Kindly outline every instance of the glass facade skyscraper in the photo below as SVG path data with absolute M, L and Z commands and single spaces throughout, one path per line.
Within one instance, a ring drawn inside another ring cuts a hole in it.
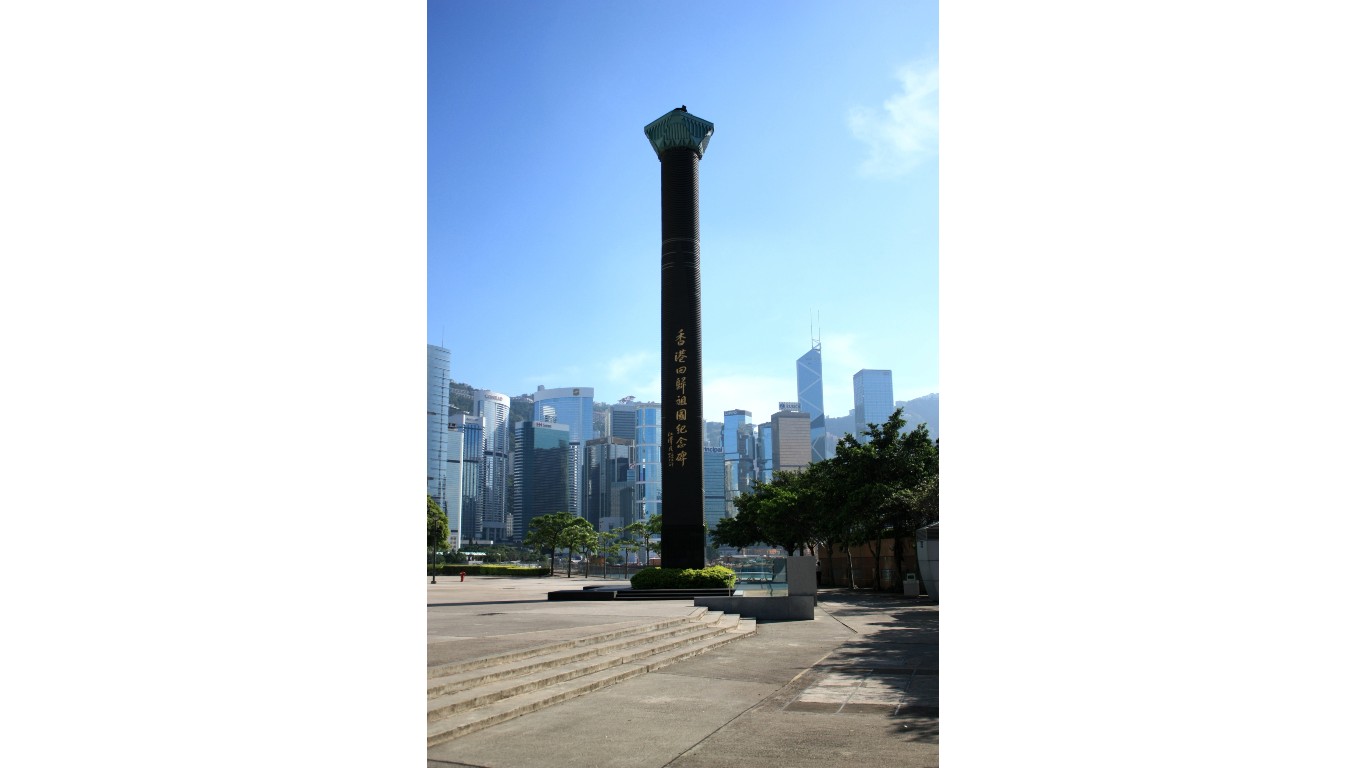
M 854 428 L 860 442 L 865 443 L 869 440 L 864 433 L 869 423 L 880 425 L 884 424 L 894 411 L 894 403 L 891 371 L 880 369 L 864 369 L 854 374 L 853 380 L 855 411 Z
M 800 410 L 810 414 L 811 452 L 811 462 L 828 459 L 823 400 L 822 357 L 819 341 L 813 343 L 812 349 L 797 360 L 798 401 Z
M 720 422 L 705 421 L 704 424 L 704 447 L 710 447 L 723 449 L 723 436 L 724 424 Z
M 659 402 L 638 403 L 636 423 L 635 454 L 633 464 L 636 471 L 636 491 L 634 502 L 633 519 L 627 522 L 645 521 L 662 512 L 662 476 L 661 459 L 662 453 L 661 408 Z
M 482 433 L 482 460 L 480 469 L 479 510 L 482 521 L 482 538 L 496 540 L 507 539 L 509 511 L 507 488 L 509 463 L 511 456 L 508 421 L 511 402 L 509 396 L 487 390 L 477 390 L 473 394 L 476 419 L 481 419 Z
M 570 509 L 564 510 L 582 517 L 583 491 L 583 443 L 594 438 L 593 423 L 593 389 L 589 387 L 569 387 L 550 389 L 540 386 L 533 396 L 533 420 L 566 425 L 569 429 L 570 459 L 568 469 L 572 500 Z
M 479 509 L 480 499 L 480 469 L 483 457 L 483 429 L 481 420 L 463 413 L 451 412 L 447 441 L 452 450 L 448 451 L 448 466 L 455 470 L 454 447 L 457 442 L 462 445 L 458 470 L 461 475 L 459 483 L 461 498 L 459 506 L 461 511 L 460 532 L 465 539 L 477 539 L 483 536 L 482 514 Z M 448 472 L 448 485 L 453 485 L 452 473 Z M 456 527 L 452 521 L 452 530 Z
M 726 514 L 726 505 L 724 475 L 724 450 L 720 447 L 703 447 L 704 504 L 704 517 L 708 532 L 714 531 L 717 524 Z M 707 541 L 710 545 L 710 536 Z
M 509 539 L 520 539 L 525 536 L 531 520 L 542 515 L 567 511 L 573 491 L 569 481 L 568 465 L 571 460 L 570 431 L 568 425 L 536 421 L 521 421 L 513 427 L 513 527 L 508 533 Z
M 723 412 L 722 444 L 724 459 L 726 515 L 733 517 L 736 513 L 734 500 L 750 490 L 754 478 L 755 448 L 755 432 L 749 411 L 738 409 Z
M 617 437 L 602 437 L 585 442 L 585 495 L 584 517 L 600 532 L 622 527 L 630 522 L 636 485 L 630 466 L 630 458 L 634 441 Z M 634 412 L 630 419 L 634 423 Z
M 427 427 L 428 454 L 427 467 L 427 492 L 449 517 L 450 512 L 446 486 L 447 456 L 447 429 L 450 361 L 450 350 L 429 343 L 427 363 L 428 386 Z
M 625 439 L 634 443 L 637 403 L 632 399 L 628 399 L 610 406 L 607 413 L 606 436 Z
M 756 451 L 757 455 L 756 462 L 756 481 L 766 483 L 771 483 L 773 479 L 773 474 L 775 467 L 775 440 L 772 422 L 765 422 L 757 427 Z

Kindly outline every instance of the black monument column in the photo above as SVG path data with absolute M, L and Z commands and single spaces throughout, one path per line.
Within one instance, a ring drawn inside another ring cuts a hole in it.
M 661 566 L 667 568 L 701 568 L 705 566 L 706 532 L 703 504 L 703 443 L 704 433 L 701 381 L 700 256 L 698 188 L 698 166 L 715 126 L 689 113 L 681 106 L 651 123 L 644 129 L 661 163 L 662 250 L 661 271 L 661 427 L 664 434 L 661 462 L 662 517 Z

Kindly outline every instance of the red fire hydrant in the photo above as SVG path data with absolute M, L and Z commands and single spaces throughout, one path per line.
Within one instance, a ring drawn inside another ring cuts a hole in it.
M 459 575 L 460 575 L 460 581 L 463 583 L 465 579 L 466 572 L 462 570 Z

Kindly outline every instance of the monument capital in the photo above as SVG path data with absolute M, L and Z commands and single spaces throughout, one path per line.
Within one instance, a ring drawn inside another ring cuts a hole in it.
M 714 124 L 687 112 L 684 106 L 669 112 L 647 125 L 643 130 L 661 160 L 665 151 L 673 148 L 682 147 L 692 149 L 701 158 L 713 133 Z

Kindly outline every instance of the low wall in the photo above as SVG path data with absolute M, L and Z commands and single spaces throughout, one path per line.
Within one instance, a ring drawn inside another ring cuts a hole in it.
M 759 620 L 814 620 L 814 611 L 816 600 L 814 596 L 744 597 L 696 597 L 693 605 L 727 613 L 737 614 L 744 618 L 753 618 Z

